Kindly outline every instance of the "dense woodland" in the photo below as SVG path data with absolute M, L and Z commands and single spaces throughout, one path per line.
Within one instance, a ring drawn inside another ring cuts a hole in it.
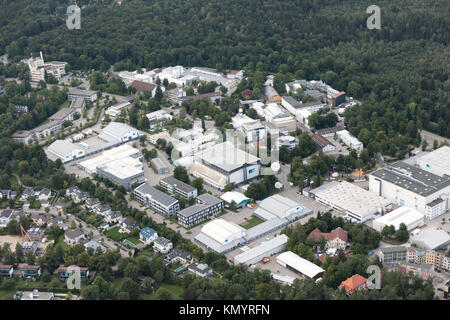
M 364 143 L 366 150 L 358 156 L 353 152 L 335 159 L 322 154 L 312 156 L 308 164 L 302 164 L 302 158 L 314 153 L 310 139 L 298 132 L 303 147 L 281 155 L 283 162 L 292 163 L 290 179 L 301 188 L 320 185 L 322 177 L 332 166 L 343 172 L 372 167 L 376 151 L 400 159 L 412 145 L 420 146 L 419 129 L 426 129 L 450 138 L 449 78 L 448 0 L 423 0 L 380 1 L 376 4 L 382 8 L 382 30 L 366 29 L 366 8 L 373 3 L 368 0 L 220 0 L 204 1 L 126 0 L 120 7 L 113 1 L 99 1 L 79 0 L 77 5 L 82 6 L 82 30 L 67 30 L 64 16 L 67 7 L 73 1 L 57 0 L 3 0 L 0 4 L 0 55 L 7 53 L 11 63 L 6 66 L 0 65 L 0 85 L 5 86 L 5 94 L 0 97 L 0 132 L 5 137 L 17 130 L 30 129 L 43 122 L 66 101 L 66 92 L 40 83 L 36 89 L 31 89 L 26 66 L 14 64 L 43 50 L 46 60 L 68 61 L 68 70 L 99 71 L 151 68 L 174 65 L 214 67 L 220 70 L 244 69 L 249 78 L 239 85 L 236 95 L 216 106 L 203 101 L 191 101 L 183 105 L 187 113 L 203 119 L 207 114 L 213 118 L 217 127 L 228 128 L 231 115 L 239 109 L 238 98 L 243 90 L 250 89 L 254 99 L 262 96 L 265 77 L 269 72 L 275 74 L 274 87 L 284 94 L 284 83 L 294 79 L 322 80 L 364 103 L 345 112 L 345 121 L 350 131 Z M 280 289 L 267 272 L 253 272 L 229 265 L 223 255 L 205 254 L 197 247 L 167 227 L 155 223 L 141 211 L 129 207 L 123 191 L 112 192 L 94 185 L 90 180 L 83 180 L 80 187 L 127 216 L 132 217 L 142 226 L 148 225 L 214 268 L 223 277 L 212 281 L 185 276 L 182 280 L 174 279 L 158 258 L 150 262 L 146 257 L 119 258 L 114 252 L 104 255 L 84 252 L 84 248 L 76 247 L 64 252 L 58 245 L 51 247 L 41 260 L 47 277 L 60 262 L 85 264 L 98 273 L 97 279 L 81 293 L 88 299 L 137 299 L 156 290 L 154 298 L 165 299 L 175 298 L 171 293 L 159 287 L 164 283 L 183 287 L 182 299 L 348 299 L 336 286 L 356 271 L 363 275 L 368 262 L 367 251 L 375 247 L 380 238 L 358 226 L 343 225 L 341 221 L 333 221 L 326 215 L 304 226 L 284 231 L 291 236 L 291 249 L 308 258 L 311 252 L 307 244 L 299 245 L 309 228 L 318 226 L 323 232 L 342 224 L 354 241 L 352 249 L 356 255 L 350 258 L 340 255 L 338 259 L 325 261 L 326 277 L 317 285 L 310 281 L 298 281 L 291 287 Z M 65 174 L 60 162 L 49 162 L 40 146 L 23 146 L 3 137 L 0 141 L 0 180 L 3 188 L 15 187 L 17 177 L 28 186 L 49 186 L 57 192 L 75 183 L 74 177 Z M 382 289 L 353 294 L 351 299 L 431 299 L 434 294 L 431 283 L 409 276 L 384 272 Z M 91 77 L 93 89 L 123 94 L 129 94 L 123 84 L 95 72 Z M 134 126 L 145 127 L 143 112 L 159 110 L 162 97 L 131 107 L 130 120 Z M 250 192 L 270 192 L 263 181 L 251 187 Z M 20 115 L 13 110 L 15 105 L 28 105 L 32 112 Z M 336 119 L 316 119 L 318 126 L 327 126 Z M 7 248 L 3 248 L 0 256 L 16 261 Z M 5 78 L 17 77 L 22 83 L 5 82 Z M 204 84 L 200 92 L 211 91 L 210 85 Z M 9 280 L 0 283 L 2 289 L 11 285 Z M 139 287 L 138 276 L 148 277 Z M 111 269 L 117 262 L 118 271 Z

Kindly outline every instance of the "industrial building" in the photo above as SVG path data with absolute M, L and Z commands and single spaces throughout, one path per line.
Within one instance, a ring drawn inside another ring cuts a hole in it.
M 409 164 L 400 161 L 388 166 L 374 172 L 369 175 L 369 190 L 378 195 L 386 198 L 400 206 L 405 206 L 413 208 L 422 213 L 429 219 L 433 219 L 443 214 L 450 209 L 450 177 L 445 175 L 441 177 L 430 172 Z
M 71 101 L 76 100 L 79 98 L 83 98 L 86 103 L 92 102 L 97 100 L 97 93 L 96 91 L 88 90 L 84 90 L 76 88 L 69 88 L 68 96 L 68 100 Z
M 288 251 L 281 254 L 277 257 L 277 263 L 288 269 L 292 270 L 314 280 L 320 279 L 325 270 L 324 270 L 313 263 L 305 259 L 300 257 L 296 254 L 290 251 Z
M 221 195 L 220 198 L 229 206 L 234 200 L 235 206 L 236 208 L 240 208 L 242 207 L 251 200 L 251 199 L 247 197 L 243 194 L 239 192 L 235 191 L 230 191 Z
M 443 177 L 445 175 L 450 176 L 450 146 L 443 146 L 419 158 L 417 162 L 420 168 L 427 171 L 439 176 Z
M 360 141 L 355 137 L 347 130 L 342 130 L 336 132 L 337 137 L 345 144 L 349 147 L 355 149 L 358 153 L 362 151 L 363 149 L 363 143 Z
M 164 174 L 169 173 L 169 169 L 162 159 L 158 158 L 152 158 L 150 162 L 152 167 L 157 174 Z
M 202 177 L 205 184 L 212 186 L 222 191 L 227 183 L 231 183 L 236 184 L 245 183 L 259 176 L 261 164 L 259 158 L 244 151 L 233 145 L 230 141 L 227 141 L 200 151 L 194 155 L 194 163 L 190 169 L 190 173 L 195 177 Z
M 47 149 L 47 154 L 50 160 L 55 160 L 59 158 L 63 163 L 66 163 L 85 156 L 85 150 L 86 148 L 79 144 L 75 144 L 65 140 L 55 140 Z
M 391 208 L 392 202 L 381 197 L 373 193 L 345 181 L 340 182 L 332 181 L 310 191 L 315 200 L 332 208 L 344 212 L 346 216 L 360 223 L 363 223 L 368 220 L 373 218 L 377 212 L 381 213 Z
M 105 178 L 119 186 L 123 186 L 126 190 L 130 190 L 133 184 L 142 182 L 145 180 L 143 167 L 143 163 L 137 159 L 129 157 L 125 158 L 111 161 L 103 165 L 97 167 L 97 174 L 101 177 Z
M 273 255 L 282 252 L 286 249 L 286 244 L 289 238 L 284 234 L 280 235 L 270 240 L 262 242 L 261 244 L 242 253 L 234 257 L 234 265 L 243 264 L 249 266 L 260 262 L 263 258 L 272 256 Z
M 440 248 L 444 248 L 450 244 L 450 236 L 445 230 L 439 229 L 434 229 L 430 228 L 423 230 L 417 234 L 412 236 L 412 243 L 414 244 L 419 248 L 430 250 L 434 250 Z
M 120 115 L 122 111 L 122 109 L 126 109 L 130 107 L 131 106 L 131 102 L 127 101 L 119 103 L 118 103 L 108 108 L 105 112 L 105 114 L 110 115 L 108 116 L 116 117 Z
M 424 225 L 424 215 L 416 210 L 405 206 L 403 206 L 388 213 L 378 218 L 373 221 L 373 228 L 378 231 L 381 232 L 385 226 L 394 226 L 397 231 L 403 222 L 407 227 L 408 231 L 420 226 Z
M 190 185 L 181 181 L 171 176 L 168 177 L 164 178 L 159 181 L 159 186 L 163 188 L 164 190 L 173 195 L 177 194 L 184 198 L 184 199 L 188 200 L 192 198 L 196 198 L 198 193 L 198 190 Z
M 176 216 L 180 209 L 179 203 L 176 199 L 153 187 L 146 183 L 145 183 L 137 187 L 134 191 L 135 199 L 140 202 L 150 207 L 154 211 L 169 217 Z
M 136 166 L 142 165 L 143 157 L 139 150 L 135 148 L 128 144 L 125 144 L 105 151 L 100 155 L 96 157 L 86 160 L 80 163 L 81 167 L 90 174 L 97 173 L 97 168 L 104 166 L 109 163 L 113 161 L 120 160 L 132 166 Z M 137 162 L 139 160 L 140 164 Z
M 136 129 L 126 124 L 117 122 L 110 122 L 104 129 L 103 127 L 102 133 L 98 137 L 102 139 L 108 141 L 112 138 L 117 140 L 120 142 L 125 142 L 140 138 L 138 137 L 143 134 Z
M 303 206 L 296 202 L 284 197 L 278 195 L 274 195 L 262 201 L 259 207 L 254 211 L 254 215 L 266 221 L 249 229 L 245 229 L 238 225 L 232 222 L 228 222 L 222 219 L 217 219 L 206 224 L 195 238 L 196 241 L 209 249 L 219 253 L 226 253 L 252 241 L 284 227 L 308 215 L 312 214 L 312 210 Z
M 209 218 L 221 213 L 224 205 L 222 200 L 218 199 L 218 198 L 207 193 L 201 195 L 196 198 L 197 204 L 188 207 L 180 211 L 177 216 L 178 221 L 183 227 L 189 228 L 200 223 L 208 218 Z

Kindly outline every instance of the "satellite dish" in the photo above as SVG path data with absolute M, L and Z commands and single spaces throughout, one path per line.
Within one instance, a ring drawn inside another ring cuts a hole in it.
M 278 189 L 282 189 L 283 185 L 282 183 L 278 182 L 275 183 L 275 188 Z
M 271 165 L 271 167 L 272 171 L 277 172 L 279 171 L 281 167 L 279 163 L 280 162 L 273 162 Z
M 241 108 L 239 108 L 239 113 L 243 113 L 243 109 Z

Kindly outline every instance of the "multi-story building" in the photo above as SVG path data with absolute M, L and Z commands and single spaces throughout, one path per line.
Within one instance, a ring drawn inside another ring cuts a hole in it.
M 355 149 L 358 153 L 362 151 L 363 149 L 363 143 L 360 141 L 346 130 L 342 130 L 336 132 L 338 139 L 343 140 L 341 141 L 349 147 Z
M 169 193 L 173 195 L 177 194 L 184 198 L 184 199 L 188 200 L 192 198 L 196 198 L 198 193 L 197 189 L 171 176 L 164 178 L 159 181 L 159 186 Z
M 166 238 L 162 237 L 159 237 L 154 240 L 153 249 L 155 252 L 159 252 L 165 254 L 172 250 L 173 246 L 172 242 Z
M 446 176 L 439 176 L 402 161 L 400 161 L 369 174 L 369 190 L 377 194 L 390 200 L 400 206 L 406 206 L 415 209 L 421 213 L 426 215 L 427 219 L 432 219 L 446 212 L 450 207 L 450 202 L 447 195 L 450 194 L 450 177 Z
M 153 187 L 146 183 L 144 183 L 135 189 L 134 193 L 136 200 L 148 206 L 156 212 L 171 217 L 176 216 L 180 209 L 179 203 L 176 199 Z
M 70 88 L 68 94 L 68 101 L 72 101 L 76 100 L 80 98 L 84 99 L 85 103 L 93 102 L 97 100 L 97 93 L 96 91 L 77 89 L 79 88 Z
M 380 261 L 384 263 L 395 263 L 408 260 L 407 259 L 407 248 L 403 246 L 392 246 L 394 247 L 389 247 L 381 248 L 379 256 Z
M 69 278 L 72 274 L 77 273 L 79 273 L 81 280 L 87 279 L 89 276 L 89 269 L 85 267 L 59 267 L 56 271 L 57 274 L 59 279 L 65 279 Z
M 182 225 L 187 228 L 191 227 L 201 222 L 210 217 L 214 216 L 218 214 L 222 211 L 224 204 L 222 200 L 213 196 L 209 194 L 205 193 L 197 197 L 197 204 L 186 208 L 180 211 L 177 216 L 178 222 Z

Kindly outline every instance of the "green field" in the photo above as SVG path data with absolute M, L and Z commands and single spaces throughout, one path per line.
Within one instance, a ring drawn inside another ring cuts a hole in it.
M 20 186 L 18 182 L 16 177 L 15 176 L 11 176 L 9 179 L 11 187 L 11 189 L 16 190 L 17 190 L 21 187 Z
M 120 226 L 113 228 L 105 232 L 106 235 L 113 240 L 118 241 L 119 241 L 125 238 L 126 236 L 126 234 L 123 234 L 119 232 Z
M 253 216 L 245 223 L 241 224 L 242 227 L 246 229 L 249 229 L 265 221 L 257 217 Z
M 181 286 L 168 284 L 163 284 L 159 287 L 162 288 L 164 288 L 171 292 L 174 296 L 176 300 L 180 300 L 183 292 L 183 288 Z M 149 300 L 153 300 L 155 296 L 155 293 L 154 293 L 150 296 Z M 156 293 L 156 290 L 155 291 Z

